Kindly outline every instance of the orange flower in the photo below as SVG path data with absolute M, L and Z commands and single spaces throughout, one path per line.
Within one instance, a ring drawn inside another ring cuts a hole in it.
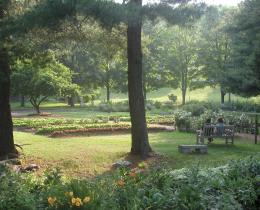
M 91 198 L 88 196 L 86 196 L 83 200 L 84 203 L 86 203 L 90 202 Z
M 74 198 L 73 199 L 72 197 L 71 202 L 73 206 L 76 202 L 76 199 Z
M 132 177 L 136 177 L 136 173 L 133 171 L 134 172 L 130 172 L 129 176 Z
M 53 206 L 55 203 L 57 199 L 55 198 L 57 197 L 49 197 L 48 200 L 49 205 Z
M 125 184 L 124 180 L 120 179 L 122 180 L 118 180 L 117 183 L 118 186 L 124 186 Z
M 81 198 L 74 198 L 74 196 L 71 200 L 72 205 L 74 205 L 78 207 L 82 205 L 82 203 Z
M 80 205 L 81 207 L 82 203 L 81 198 L 76 198 L 75 206 L 79 207 Z

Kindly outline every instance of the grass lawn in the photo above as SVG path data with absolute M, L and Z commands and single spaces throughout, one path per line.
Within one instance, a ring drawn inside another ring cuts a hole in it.
M 186 100 L 187 102 L 191 100 L 205 101 L 216 102 L 220 102 L 220 88 L 218 87 L 213 88 L 211 87 L 207 87 L 199 89 L 190 91 L 191 90 L 187 90 Z M 181 101 L 182 94 L 180 89 L 165 88 L 161 88 L 158 90 L 147 93 L 147 98 L 148 100 L 161 101 L 159 102 L 168 101 L 168 96 L 170 94 L 174 94 L 177 96 L 177 100 L 180 105 Z M 111 93 L 111 98 L 113 102 L 119 102 L 117 101 L 127 100 L 127 96 L 126 94 L 118 93 Z M 234 101 L 247 101 L 248 99 L 232 94 L 231 95 L 231 100 Z M 100 100 L 105 102 L 106 98 L 106 92 L 104 89 L 101 93 Z M 260 103 L 260 97 L 252 97 L 249 99 L 253 101 L 256 103 Z M 228 96 L 226 94 L 226 100 L 228 100 Z
M 25 156 L 23 160 L 25 164 L 32 163 L 37 163 L 43 169 L 47 167 L 59 167 L 64 170 L 66 174 L 81 176 L 90 176 L 107 172 L 111 169 L 111 165 L 117 160 L 127 158 L 130 147 L 130 143 L 131 139 L 130 134 L 125 134 L 98 136 L 86 137 L 54 138 L 54 139 L 22 132 L 14 132 L 15 142 L 19 144 L 24 144 L 24 152 Z M 225 145 L 223 139 L 215 140 L 209 147 L 209 153 L 206 155 L 188 154 L 179 154 L 177 146 L 180 144 L 195 144 L 195 134 L 191 134 L 175 132 L 150 133 L 150 141 L 153 148 L 156 152 L 164 156 L 152 164 L 165 164 L 172 168 L 176 168 L 189 167 L 194 164 L 199 164 L 203 166 L 212 166 L 223 165 L 228 161 L 237 159 L 252 155 L 256 155 L 260 158 L 260 145 L 255 145 L 248 140 L 237 138 L 235 140 L 235 145 Z
M 204 101 L 215 102 L 220 103 L 220 91 L 219 87 L 212 88 L 210 87 L 205 87 L 205 88 L 189 91 L 191 90 L 187 90 L 186 100 L 187 102 L 191 100 Z M 175 94 L 177 97 L 177 101 L 180 105 L 181 103 L 181 90 L 179 89 L 165 88 L 160 88 L 159 90 L 153 91 L 147 94 L 147 99 L 150 100 L 163 102 L 169 100 L 168 97 L 169 94 Z M 50 101 L 44 102 L 41 105 L 42 108 L 65 108 L 69 106 L 65 103 L 57 102 L 54 100 Z M 114 102 L 118 102 L 123 101 L 128 99 L 128 98 L 127 94 L 111 92 L 111 101 Z M 245 102 L 249 100 L 254 102 L 256 103 L 260 103 L 260 99 L 259 95 L 258 97 L 245 98 L 231 94 L 231 100 L 234 101 L 245 101 Z M 95 101 L 95 105 L 101 102 L 102 101 L 106 101 L 106 91 L 102 89 L 101 94 L 101 95 L 99 100 Z M 20 103 L 18 102 L 13 102 L 12 104 L 12 108 L 15 109 L 20 109 Z M 31 103 L 27 102 L 26 105 L 26 109 L 32 109 Z M 226 100 L 228 100 L 228 96 L 225 96 Z M 79 107 L 79 104 L 75 104 L 78 105 Z

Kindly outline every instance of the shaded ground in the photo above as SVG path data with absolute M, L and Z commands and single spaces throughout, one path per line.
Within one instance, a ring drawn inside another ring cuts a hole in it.
M 39 136 L 28 133 L 20 132 L 15 132 L 15 142 L 19 144 L 25 144 L 24 149 L 24 155 L 22 159 L 23 164 L 35 163 L 39 165 L 42 171 L 49 167 L 60 167 L 66 174 L 76 176 L 92 176 L 110 171 L 113 163 L 120 159 L 132 160 L 137 165 L 141 160 L 135 157 L 129 156 L 131 141 L 131 136 L 128 134 L 97 136 L 86 137 L 56 138 L 54 139 L 43 136 Z M 161 132 L 159 133 L 149 133 L 150 142 L 154 151 L 158 154 L 148 160 L 147 164 L 159 167 L 167 167 L 176 168 L 189 167 L 198 164 L 204 166 L 213 166 L 222 165 L 229 161 L 253 155 L 260 157 L 260 144 L 256 145 L 242 138 L 235 138 L 235 145 L 225 145 L 224 139 L 217 139 L 209 146 L 207 155 L 189 154 L 190 155 L 178 153 L 178 144 L 194 144 L 197 138 L 194 134 L 175 132 Z
M 240 133 L 236 133 L 236 137 L 237 137 L 249 140 L 250 141 L 253 143 L 255 143 L 255 135 L 254 134 Z M 257 143 L 260 144 L 260 135 L 258 135 L 257 138 Z

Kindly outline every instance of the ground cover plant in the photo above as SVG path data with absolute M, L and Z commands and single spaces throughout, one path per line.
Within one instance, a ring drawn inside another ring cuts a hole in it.
M 131 170 L 122 168 L 111 175 L 105 175 L 99 176 L 93 179 L 72 179 L 61 175 L 58 169 L 47 170 L 42 177 L 37 177 L 33 174 L 17 175 L 1 167 L 0 176 L 0 208 L 5 209 L 14 210 L 18 208 L 23 210 L 59 209 L 133 209 L 185 209 L 189 210 L 194 209 L 248 209 L 257 210 L 260 200 L 259 181 L 260 169 L 260 164 L 259 159 L 251 158 L 234 161 L 222 166 L 214 168 L 203 168 L 195 166 L 178 170 L 163 169 L 159 167 L 149 170 L 141 163 L 138 167 Z M 13 192 L 18 192 L 19 196 L 10 196 Z
M 74 134 L 78 133 L 82 133 L 116 131 L 129 131 L 131 126 L 129 117 L 111 116 L 96 116 L 96 118 L 88 119 L 69 119 L 57 118 L 59 119 L 53 118 L 14 118 L 14 127 L 22 129 L 30 129 L 37 134 L 42 134 L 55 136 L 59 134 L 74 133 Z M 174 116 L 151 116 L 147 118 L 148 125 L 148 129 L 153 130 L 167 130 L 162 126 L 156 126 L 156 124 L 161 125 L 174 125 Z

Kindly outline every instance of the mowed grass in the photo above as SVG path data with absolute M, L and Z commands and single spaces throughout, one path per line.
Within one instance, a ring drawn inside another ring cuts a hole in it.
M 130 150 L 131 140 L 130 134 L 124 134 L 86 137 L 54 138 L 50 138 L 43 136 L 34 135 L 30 133 L 18 132 L 14 133 L 16 143 L 24 145 L 24 161 L 26 164 L 31 163 L 37 163 L 43 170 L 48 167 L 59 167 L 66 173 L 70 175 L 83 176 L 92 176 L 96 174 L 101 174 L 111 170 L 112 164 L 119 159 L 126 159 Z M 223 139 L 216 139 L 209 147 L 208 155 L 188 154 L 182 154 L 178 152 L 178 145 L 183 144 L 194 144 L 196 138 L 195 134 L 175 132 L 161 132 L 159 133 L 153 133 L 149 134 L 151 144 L 155 152 L 164 156 L 153 163 L 159 166 L 163 165 L 174 169 L 186 167 L 191 167 L 192 165 L 213 166 L 223 165 L 227 162 L 253 155 L 260 158 L 260 144 L 254 145 L 251 141 L 238 138 L 235 139 L 235 145 L 225 145 Z
M 220 88 L 218 87 L 204 87 L 206 88 L 202 88 L 194 90 L 187 90 L 186 96 L 186 100 L 187 102 L 193 100 L 201 101 L 216 102 L 220 102 Z M 173 94 L 177 96 L 177 103 L 181 104 L 182 98 L 182 94 L 180 89 L 164 88 L 160 88 L 160 89 L 148 93 L 147 95 L 147 99 L 150 100 L 163 102 L 169 100 L 168 96 L 169 94 Z M 260 103 L 260 96 L 257 97 L 245 98 L 232 94 L 231 95 L 231 100 L 234 101 L 245 101 L 250 100 L 255 102 L 256 103 Z M 111 96 L 111 98 L 113 102 L 119 102 L 117 101 L 127 100 L 127 94 L 117 93 L 113 93 L 112 91 Z M 100 101 L 105 101 L 106 99 L 105 91 L 104 89 L 101 93 Z M 224 97 L 228 100 L 228 94 Z
M 187 90 L 186 99 L 187 102 L 192 100 L 203 101 L 216 102 L 220 102 L 220 88 L 218 87 L 213 88 L 211 87 L 206 87 L 204 88 L 198 89 L 190 91 L 191 90 Z M 181 104 L 182 97 L 181 96 L 181 90 L 179 89 L 165 88 L 160 88 L 160 89 L 148 93 L 147 95 L 147 99 L 150 100 L 164 102 L 169 100 L 168 95 L 171 94 L 175 94 L 177 97 L 177 103 Z M 65 103 L 59 102 L 57 102 L 54 100 L 50 101 L 42 102 L 41 107 L 44 108 L 65 108 L 69 106 Z M 123 93 L 119 93 L 111 92 L 111 101 L 115 103 L 118 102 L 128 100 L 128 95 Z M 255 103 L 260 103 L 260 96 L 257 97 L 245 98 L 232 94 L 231 95 L 231 100 L 234 101 L 243 101 L 245 102 L 249 100 L 254 102 Z M 100 98 L 96 101 L 95 100 L 95 105 L 99 104 L 102 101 L 106 101 L 106 91 L 102 89 Z M 20 109 L 20 103 L 18 102 L 14 102 L 16 103 L 12 103 L 12 108 L 15 109 Z M 31 105 L 28 101 L 26 104 L 26 108 L 31 109 L 32 107 Z M 224 97 L 228 100 L 228 94 Z M 80 104 L 76 104 L 77 107 Z
M 112 113 L 97 111 L 98 104 L 102 101 L 105 101 L 106 99 L 105 91 L 102 91 L 101 95 L 99 100 L 95 101 L 95 109 L 88 104 L 86 104 L 90 106 L 82 107 L 78 104 L 73 108 L 72 108 L 65 103 L 53 101 L 46 101 L 41 104 L 41 111 L 58 115 L 61 117 L 70 118 L 93 118 L 98 115 L 107 116 L 129 116 L 129 112 L 112 112 Z M 186 101 L 196 100 L 199 101 L 205 101 L 219 103 L 220 101 L 220 91 L 218 87 L 213 88 L 209 87 L 205 87 L 205 88 L 192 91 L 187 91 Z M 164 102 L 169 100 L 168 97 L 169 94 L 173 94 L 177 95 L 179 105 L 181 102 L 181 92 L 179 89 L 175 90 L 170 88 L 162 88 L 158 90 L 148 93 L 147 98 L 149 100 Z M 11 104 L 13 113 L 24 116 L 35 113 L 30 103 L 28 101 L 25 108 L 21 108 L 19 102 L 15 102 Z M 111 102 L 114 103 L 127 100 L 127 94 L 117 93 L 111 92 Z M 257 97 L 245 98 L 233 95 L 231 97 L 232 101 L 249 101 L 255 103 L 260 104 L 260 96 Z M 154 109 L 147 112 L 147 115 L 151 115 L 160 113 L 164 110 L 158 110 Z M 226 98 L 227 101 L 227 95 Z

